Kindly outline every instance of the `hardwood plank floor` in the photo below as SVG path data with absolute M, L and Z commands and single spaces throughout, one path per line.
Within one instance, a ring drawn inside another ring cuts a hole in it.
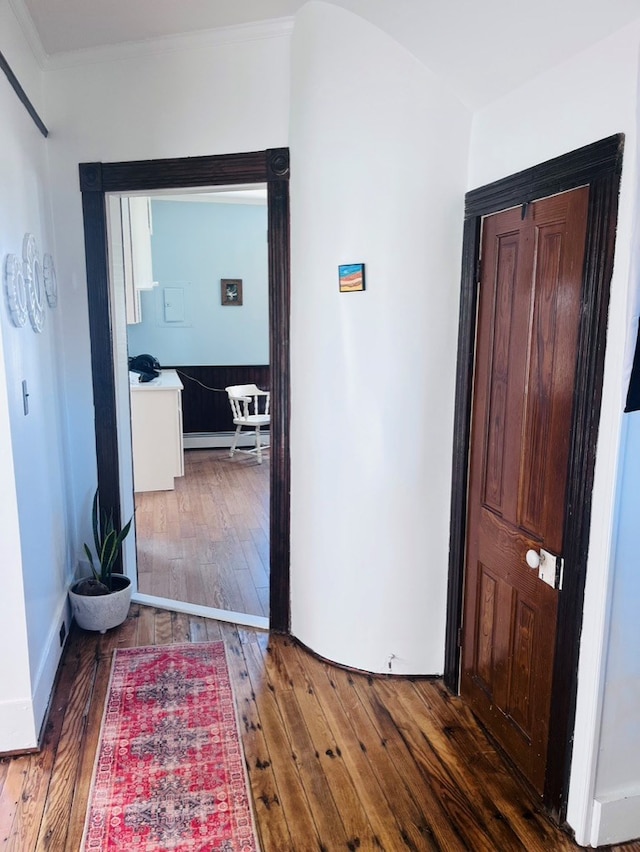
M 231 459 L 226 450 L 185 450 L 185 476 L 175 480 L 175 491 L 140 492 L 135 495 L 139 590 L 145 593 L 236 612 L 269 617 L 269 458 L 267 453 L 259 465 L 253 456 L 236 455 Z
M 440 850 L 444 852 L 546 852 L 578 849 L 572 840 L 549 822 L 529 793 L 520 786 L 460 700 L 450 695 L 440 681 L 417 678 L 375 677 L 353 673 L 320 661 L 290 639 L 211 620 L 133 605 L 126 623 L 102 636 L 72 628 L 58 677 L 41 753 L 0 760 L 0 851 L 5 852 L 78 852 L 113 651 L 117 647 L 224 639 L 226 646 L 262 852 L 332 852 L 336 850 Z M 610 847 L 611 852 L 640 852 L 640 842 Z

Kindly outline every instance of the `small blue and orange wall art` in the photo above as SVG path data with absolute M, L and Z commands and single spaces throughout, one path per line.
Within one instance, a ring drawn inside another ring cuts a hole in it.
M 365 271 L 364 264 L 348 264 L 339 266 L 339 288 L 340 292 L 352 292 L 365 290 Z

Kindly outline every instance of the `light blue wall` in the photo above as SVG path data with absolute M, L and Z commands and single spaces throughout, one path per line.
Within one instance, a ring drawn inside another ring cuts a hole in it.
M 638 789 L 638 762 L 640 758 L 640 735 L 637 722 L 640 703 L 640 656 L 638 652 L 638 614 L 640 607 L 640 572 L 638 568 L 638 508 L 640 504 L 640 412 L 625 414 L 620 454 L 620 480 L 618 488 L 617 527 L 614 555 L 614 575 L 610 622 L 610 630 L 602 729 L 598 767 L 598 793 L 605 795 L 615 789 Z M 623 739 L 619 735 L 620 730 L 628 734 Z
M 268 364 L 268 268 L 267 209 L 265 205 L 154 200 L 152 204 L 153 233 L 152 240 L 153 273 L 158 286 L 152 290 L 142 292 L 142 323 L 128 326 L 129 355 L 152 353 L 164 366 Z M 164 288 L 180 288 L 184 297 L 184 321 L 166 322 L 164 311 Z M 221 278 L 238 278 L 243 280 L 243 306 L 221 306 L 220 283 Z

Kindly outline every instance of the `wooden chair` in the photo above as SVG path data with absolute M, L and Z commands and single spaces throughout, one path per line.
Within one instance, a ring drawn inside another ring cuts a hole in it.
M 245 384 L 226 387 L 233 414 L 233 422 L 236 428 L 229 454 L 232 458 L 235 452 L 242 452 L 255 455 L 258 463 L 262 463 L 262 451 L 268 448 L 269 444 L 261 444 L 261 428 L 270 425 L 270 392 L 259 389 L 255 384 Z M 251 429 L 255 436 L 255 446 L 250 449 L 237 449 L 237 443 L 243 428 Z

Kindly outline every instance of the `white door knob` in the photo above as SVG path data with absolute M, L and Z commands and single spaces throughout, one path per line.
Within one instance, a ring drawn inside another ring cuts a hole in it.
M 526 552 L 526 561 L 528 565 L 531 569 L 538 569 L 540 564 L 540 555 L 535 550 L 531 549 Z

